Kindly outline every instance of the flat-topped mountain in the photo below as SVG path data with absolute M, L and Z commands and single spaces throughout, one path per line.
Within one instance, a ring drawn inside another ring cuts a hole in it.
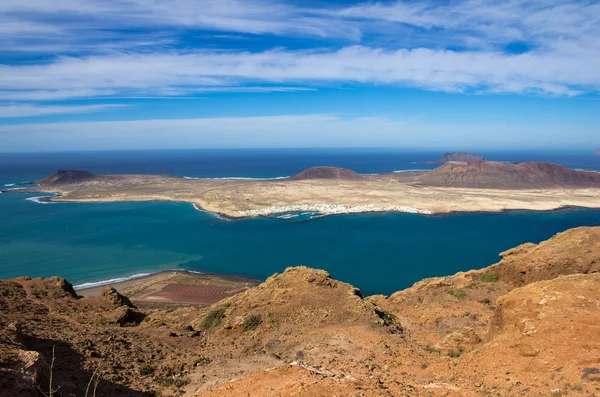
M 534 188 L 579 187 L 600 187 L 600 173 L 595 172 L 574 170 L 563 166 L 550 163 L 538 162 L 511 163 L 487 161 L 478 161 L 474 162 L 448 162 L 431 171 L 423 173 L 415 177 L 415 181 L 421 184 L 432 186 L 517 189 Z
M 59 170 L 53 175 L 35 182 L 36 183 L 43 186 L 61 184 L 66 184 L 79 182 L 92 179 L 96 176 L 95 175 L 86 171 L 74 170 Z
M 445 152 L 440 159 L 436 160 L 428 160 L 420 161 L 421 164 L 431 164 L 444 163 L 452 161 L 483 161 L 486 159 L 482 156 L 474 153 L 464 152 Z
M 295 180 L 322 179 L 349 180 L 355 180 L 362 179 L 362 177 L 354 171 L 348 169 L 335 167 L 325 166 L 316 166 L 307 169 L 290 178 L 290 179 Z

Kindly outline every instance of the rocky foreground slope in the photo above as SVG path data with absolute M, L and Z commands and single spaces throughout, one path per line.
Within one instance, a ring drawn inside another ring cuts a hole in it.
M 58 388 L 54 396 L 85 396 L 97 383 L 97 396 L 315 396 L 594 396 L 600 394 L 600 227 L 572 229 L 540 244 L 525 244 L 501 254 L 503 260 L 487 268 L 422 281 L 389 297 L 379 296 L 363 297 L 355 287 L 333 279 L 327 272 L 302 267 L 290 268 L 267 279 L 264 283 L 209 307 L 191 307 L 169 310 L 139 311 L 126 299 L 108 286 L 100 297 L 79 298 L 63 278 L 0 280 L 0 396 L 34 396 Z

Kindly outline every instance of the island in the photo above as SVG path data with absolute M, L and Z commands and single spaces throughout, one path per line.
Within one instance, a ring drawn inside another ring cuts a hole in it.
M 472 161 L 484 161 L 485 159 L 484 157 L 478 154 L 466 152 L 447 152 L 442 155 L 440 159 L 434 160 L 425 160 L 418 162 L 421 164 L 436 164 L 449 162 L 454 161 L 463 161 L 467 162 Z
M 489 161 L 459 162 L 445 162 L 435 170 L 369 175 L 359 174 L 351 170 L 333 167 L 312 167 L 292 177 L 268 180 L 260 179 L 226 179 L 192 178 L 163 175 L 94 175 L 85 171 L 63 170 L 52 176 L 38 181 L 38 186 L 6 191 L 12 193 L 53 193 L 55 196 L 31 198 L 51 202 L 174 201 L 191 203 L 198 209 L 231 218 L 271 216 L 301 212 L 310 212 L 321 215 L 373 212 L 403 212 L 427 215 L 459 212 L 521 210 L 552 210 L 568 206 L 600 208 L 600 172 L 574 170 L 556 164 L 536 162 L 510 163 Z
M 594 152 L 594 156 L 600 156 L 600 149 L 598 149 Z

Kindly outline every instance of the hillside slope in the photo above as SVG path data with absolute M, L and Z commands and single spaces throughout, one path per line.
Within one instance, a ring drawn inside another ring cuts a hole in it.
M 39 279 L 20 278 L 0 282 L 0 396 L 35 396 L 49 389 L 49 366 L 54 352 L 53 385 L 66 395 L 84 396 L 88 381 L 98 375 L 98 396 L 284 396 L 415 396 L 594 395 L 600 386 L 600 343 L 595 336 L 600 333 L 600 273 L 600 227 L 571 229 L 539 244 L 525 244 L 501 254 L 501 261 L 487 268 L 422 281 L 389 297 L 378 295 L 364 298 L 354 286 L 333 279 L 327 272 L 303 267 L 290 268 L 267 279 L 263 284 L 208 307 L 191 306 L 174 310 L 148 310 L 143 313 L 108 286 L 99 297 L 79 298 L 67 281 L 59 278 Z

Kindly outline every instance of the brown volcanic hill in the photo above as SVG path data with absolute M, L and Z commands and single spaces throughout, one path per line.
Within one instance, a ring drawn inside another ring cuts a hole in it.
M 290 178 L 292 180 L 319 179 L 351 180 L 358 180 L 363 178 L 360 175 L 353 171 L 348 169 L 335 167 L 325 166 L 316 166 L 307 169 Z
M 53 175 L 49 177 L 34 182 L 42 186 L 61 184 L 66 184 L 79 182 L 93 179 L 95 175 L 86 171 L 70 170 L 59 170 Z
M 476 162 L 449 162 L 431 171 L 423 173 L 415 177 L 415 182 L 425 185 L 432 186 L 483 188 L 525 189 L 530 188 L 551 188 L 562 187 L 577 188 L 600 187 L 600 173 L 595 172 L 574 170 L 563 166 L 550 163 L 539 162 L 510 163 L 487 161 L 478 161 Z

